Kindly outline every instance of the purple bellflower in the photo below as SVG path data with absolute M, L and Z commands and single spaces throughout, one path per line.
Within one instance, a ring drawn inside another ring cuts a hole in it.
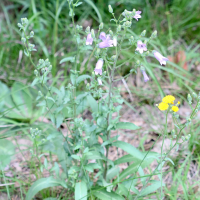
M 143 51 L 147 51 L 146 44 L 145 43 L 141 43 L 143 42 L 139 40 L 137 43 L 137 46 L 136 51 L 139 51 L 141 55 L 143 52 Z
M 141 15 L 139 15 L 143 12 L 140 11 L 136 11 L 134 16 L 132 17 L 134 18 L 138 21 L 139 18 L 141 18 Z M 133 11 L 129 11 L 125 10 L 125 12 L 121 15 L 126 16 L 126 13 L 131 14 L 132 12 Z
M 117 41 L 116 38 L 113 40 L 110 39 L 110 35 L 107 35 L 103 32 L 101 32 L 99 38 L 103 41 L 98 44 L 99 46 L 99 48 L 103 48 L 112 47 L 117 45 Z
M 149 78 L 146 73 L 145 69 L 142 68 L 141 71 L 143 75 L 144 79 L 144 83 L 145 82 L 149 81 Z
M 139 15 L 143 12 L 139 11 L 136 11 L 135 15 L 132 17 L 134 18 L 138 21 L 139 18 L 141 18 L 141 15 Z
M 104 63 L 103 59 L 99 59 L 96 64 L 96 66 L 94 70 L 96 75 L 99 75 L 97 74 L 102 75 L 102 71 L 103 63 Z
M 86 45 L 92 45 L 93 41 L 92 34 L 90 32 L 87 36 L 86 43 Z
M 153 51 L 154 57 L 159 61 L 161 65 L 166 65 L 166 61 L 170 60 L 169 59 L 163 56 L 158 52 L 157 51 Z

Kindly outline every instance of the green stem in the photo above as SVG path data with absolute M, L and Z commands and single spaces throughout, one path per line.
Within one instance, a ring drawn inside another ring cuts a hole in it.
M 109 75 L 109 94 L 108 105 L 109 111 L 107 117 L 107 126 L 109 126 L 111 119 L 112 116 L 110 111 L 111 101 L 112 92 L 113 88 L 112 85 L 113 87 L 114 77 L 114 73 L 115 71 L 118 58 L 121 51 L 121 45 L 123 41 L 126 34 L 126 30 L 127 30 L 125 27 L 124 32 L 124 33 L 120 42 L 119 47 L 119 52 L 118 49 L 117 45 L 115 49 L 116 51 L 116 57 L 114 62 L 113 67 L 111 70 L 111 78 Z M 108 167 L 108 163 L 106 159 L 105 166 L 104 174 L 103 176 L 106 181 L 106 176 Z M 109 146 L 107 144 L 106 149 L 106 158 L 108 159 L 109 150 Z M 109 140 L 110 136 L 110 131 L 111 130 L 107 131 L 107 140 Z
M 52 71 L 52 75 L 55 76 L 56 74 L 57 69 L 56 68 L 56 64 L 57 60 L 55 56 L 56 50 L 57 39 L 58 33 L 58 14 L 59 0 L 56 0 L 56 11 L 55 15 L 56 15 L 54 26 L 53 39 L 53 47 L 52 51 L 53 55 L 52 54 L 53 58 L 53 64 Z
M 8 200 L 12 200 L 11 199 L 8 186 L 6 180 L 4 172 L 2 168 L 1 163 L 0 164 L 0 165 L 3 177 L 5 185 L 6 185 L 7 194 L 8 196 Z
M 167 119 L 169 111 L 169 108 L 166 114 L 165 127 L 164 136 L 162 141 L 161 154 L 161 200 L 163 197 L 162 198 L 163 194 L 162 181 L 162 174 L 163 176 L 162 171 L 163 171 L 162 168 L 163 164 L 162 166 L 163 158 L 163 148 L 164 144 L 167 131 Z
M 177 138 L 175 144 L 169 149 L 165 155 L 165 157 L 163 159 L 164 161 L 165 159 L 169 154 L 174 147 L 178 144 L 178 141 L 180 137 L 182 131 L 186 126 L 185 124 L 180 130 L 177 136 Z M 137 199 L 138 195 L 147 187 L 147 185 L 152 177 L 153 176 L 157 174 L 155 173 L 157 170 L 159 166 L 159 164 L 154 170 L 153 172 L 146 182 L 144 186 L 140 192 L 139 194 L 138 193 L 134 199 L 135 200 Z

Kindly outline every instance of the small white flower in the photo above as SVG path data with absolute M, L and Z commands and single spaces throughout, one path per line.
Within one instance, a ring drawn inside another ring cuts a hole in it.
M 101 75 L 102 75 L 102 71 L 103 63 L 104 63 L 103 58 L 102 60 L 101 58 L 97 61 L 96 66 L 94 70 L 96 75 L 100 74 Z
M 86 45 L 92 45 L 93 41 L 92 34 L 90 32 L 87 36 L 86 43 Z
M 102 85 L 102 81 L 103 80 L 99 79 L 98 80 L 99 85 Z

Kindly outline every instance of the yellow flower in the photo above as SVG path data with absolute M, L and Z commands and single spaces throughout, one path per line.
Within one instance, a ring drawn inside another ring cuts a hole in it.
M 180 102 L 179 100 L 177 104 L 178 104 L 179 106 Z
M 171 109 L 175 112 L 176 112 L 180 109 L 176 106 L 173 106 Z
M 173 102 L 175 99 L 175 97 L 171 95 L 169 95 L 165 96 L 162 100 L 164 103 L 169 104 L 167 103 L 173 104 Z
M 167 110 L 169 106 L 167 103 L 161 102 L 158 106 L 159 109 L 162 110 Z

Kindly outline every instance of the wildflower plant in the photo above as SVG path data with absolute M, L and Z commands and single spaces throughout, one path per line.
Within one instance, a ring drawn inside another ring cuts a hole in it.
M 145 37 L 146 33 L 145 29 L 140 36 L 134 37 L 127 37 L 127 32 L 131 27 L 134 19 L 137 23 L 142 18 L 142 12 L 134 9 L 131 12 L 126 10 L 117 18 L 110 4 L 108 8 L 112 16 L 111 23 L 115 23 L 115 29 L 104 30 L 104 24 L 100 23 L 98 31 L 87 27 L 83 36 L 82 26 L 75 25 L 75 8 L 79 6 L 81 2 L 74 3 L 72 0 L 68 0 L 68 4 L 73 25 L 73 37 L 76 44 L 76 55 L 64 58 L 61 63 L 68 61 L 72 63 L 73 67 L 70 72 L 70 82 L 66 85 L 59 88 L 51 81 L 51 74 L 52 66 L 48 58 L 39 60 L 36 65 L 32 59 L 32 51 L 36 51 L 36 47 L 29 42 L 34 38 L 34 32 L 27 33 L 29 21 L 24 17 L 18 25 L 22 33 L 22 41 L 24 45 L 24 54 L 28 57 L 35 68 L 34 72 L 35 76 L 31 86 L 38 88 L 38 95 L 36 99 L 38 103 L 37 107 L 42 107 L 44 111 L 44 115 L 51 119 L 52 124 L 56 130 L 56 135 L 50 135 L 44 139 L 44 134 L 36 129 L 31 129 L 30 133 L 33 140 L 38 140 L 41 136 L 43 141 L 38 143 L 38 147 L 41 151 L 45 150 L 58 156 L 59 160 L 59 165 L 56 163 L 50 167 L 50 171 L 56 172 L 49 177 L 37 180 L 29 190 L 27 195 L 27 199 L 33 198 L 39 190 L 35 191 L 35 186 L 42 183 L 48 187 L 61 186 L 72 192 L 76 200 L 97 199 L 140 199 L 153 193 L 159 188 L 161 189 L 160 199 L 163 199 L 163 178 L 162 168 L 168 160 L 173 163 L 168 156 L 173 148 L 177 147 L 185 141 L 189 140 L 190 136 L 185 136 L 180 140 L 183 129 L 189 125 L 197 112 L 200 108 L 200 97 L 195 97 L 197 104 L 195 108 L 185 124 L 180 124 L 178 114 L 180 102 L 175 103 L 175 97 L 169 95 L 163 98 L 161 103 L 158 105 L 158 109 L 165 113 L 166 117 L 165 129 L 163 133 L 163 140 L 160 154 L 156 154 L 152 152 L 142 152 L 133 146 L 125 142 L 118 140 L 118 136 L 112 137 L 111 133 L 113 130 L 124 129 L 136 130 L 141 128 L 130 122 L 120 122 L 120 111 L 122 107 L 123 101 L 118 88 L 114 86 L 114 83 L 128 77 L 139 68 L 143 75 L 145 83 L 150 80 L 146 72 L 144 64 L 139 60 L 150 55 L 150 51 L 149 42 L 157 36 L 157 31 L 154 31 L 149 38 Z M 135 61 L 134 68 L 130 70 L 130 73 L 119 79 L 115 79 L 116 70 L 121 68 L 127 63 L 119 64 L 120 55 L 124 47 L 128 48 L 135 48 Z M 169 114 L 172 114 L 173 120 L 175 127 L 172 131 L 172 136 L 171 140 L 176 139 L 175 145 L 171 142 L 169 150 L 165 153 L 163 151 L 164 142 L 167 135 L 167 119 Z M 93 49 L 87 61 L 87 65 L 90 65 L 91 70 L 89 74 L 81 74 L 77 64 L 81 62 L 80 57 L 81 52 L 87 54 L 88 47 Z M 112 146 L 123 149 L 128 154 L 116 160 L 109 159 L 109 151 Z M 148 166 L 153 160 L 157 160 L 157 167 L 151 174 L 145 175 L 143 169 Z M 167 58 L 166 58 L 156 51 L 151 52 L 162 65 L 166 65 Z M 89 107 L 92 112 L 92 119 L 84 119 L 80 114 Z M 60 129 L 62 123 L 66 124 L 67 128 L 67 135 L 64 135 Z M 130 164 L 124 171 L 120 171 L 119 164 L 126 163 Z M 81 83 L 85 83 L 85 87 L 80 94 L 76 91 Z M 50 148 L 49 145 L 55 145 L 56 138 L 59 138 L 59 145 L 54 149 Z M 44 164 L 40 162 L 40 171 L 47 167 L 47 159 Z M 156 174 L 159 180 L 155 181 L 150 180 Z M 137 182 L 142 183 L 142 188 L 139 192 Z M 193 103 L 190 95 L 188 98 L 189 104 Z M 96 65 L 92 63 L 91 58 L 96 59 Z M 36 155 L 38 161 L 44 155 Z M 104 141 L 99 144 L 99 137 Z M 125 40 L 129 41 L 128 47 L 126 45 Z M 117 113 L 114 118 L 114 113 Z

